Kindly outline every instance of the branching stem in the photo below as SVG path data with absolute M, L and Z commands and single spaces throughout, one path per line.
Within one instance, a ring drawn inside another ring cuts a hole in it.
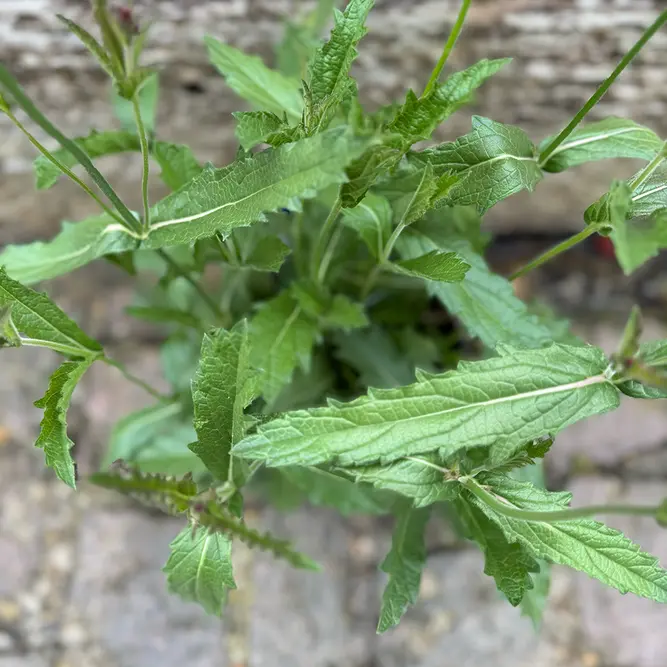
M 311 274 L 313 278 L 321 283 L 325 277 L 326 269 L 322 272 L 321 267 L 325 253 L 331 239 L 334 226 L 342 207 L 343 206 L 339 195 L 334 202 L 326 219 L 321 229 L 313 251 L 311 266 Z

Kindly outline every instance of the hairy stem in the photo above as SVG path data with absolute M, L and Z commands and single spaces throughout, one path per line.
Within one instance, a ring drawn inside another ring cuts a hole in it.
M 131 373 L 122 363 L 107 357 L 101 357 L 101 360 L 108 365 L 116 368 L 129 381 L 137 386 L 141 387 L 145 391 L 153 397 L 162 402 L 171 400 L 169 396 L 161 393 L 146 382 Z
M 109 206 L 103 202 L 99 196 L 69 168 L 61 162 L 33 136 L 16 117 L 12 112 L 5 113 L 16 126 L 39 152 L 50 162 L 75 183 L 102 208 L 103 211 L 123 226 L 126 226 L 125 221 L 114 211 Z
M 459 482 L 475 496 L 498 513 L 508 517 L 531 522 L 551 523 L 590 518 L 596 515 L 605 514 L 617 514 L 639 516 L 648 516 L 655 517 L 659 509 L 657 506 L 630 505 L 595 505 L 584 507 L 550 511 L 535 511 L 521 509 L 507 503 L 508 502 L 489 492 L 471 477 L 460 477 Z
M 452 51 L 461 32 L 469 8 L 471 4 L 471 0 L 463 0 L 458 16 L 442 52 L 441 56 L 432 72 L 430 77 L 422 94 L 421 100 L 428 96 L 436 85 L 440 75 Z
M 600 230 L 597 225 L 589 225 L 583 230 L 543 253 L 518 270 L 513 273 L 509 276 L 509 280 L 512 281 L 549 261 L 558 255 L 568 250 Z
M 222 322 L 225 318 L 223 313 L 219 307 L 208 294 L 202 286 L 191 276 L 189 272 L 185 269 L 168 254 L 164 250 L 159 249 L 155 252 L 174 270 L 176 274 L 185 279 L 195 290 L 214 315 L 218 321 Z
M 342 207 L 342 201 L 338 195 L 321 229 L 313 250 L 311 265 L 311 276 L 319 282 L 323 281 L 326 268 L 324 273 L 320 270 L 326 250 L 332 236 L 334 226 Z
M 142 180 L 141 186 L 143 207 L 143 218 L 142 222 L 145 233 L 147 233 L 150 227 L 150 210 L 148 189 L 149 169 L 149 152 L 147 136 L 141 113 L 138 94 L 132 95 L 132 104 L 137 130 L 139 137 L 143 163 Z
M 570 122 L 539 155 L 539 165 L 545 164 L 554 151 L 575 129 L 584 118 L 603 96 L 618 77 L 651 38 L 667 21 L 667 10 L 664 10 L 655 21 L 643 34 L 633 47 L 628 51 L 608 78 L 603 82 Z

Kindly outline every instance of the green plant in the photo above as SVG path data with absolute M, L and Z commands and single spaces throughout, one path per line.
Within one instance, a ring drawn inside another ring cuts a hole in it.
M 243 520 L 243 494 L 253 478 L 343 512 L 392 513 L 397 518 L 392 547 L 381 568 L 389 575 L 380 613 L 379 632 L 392 627 L 415 600 L 425 559 L 424 532 L 432 508 L 446 503 L 486 557 L 485 571 L 513 605 L 520 605 L 538 623 L 548 584 L 548 562 L 570 565 L 620 590 L 667 602 L 667 572 L 624 535 L 592 519 L 598 514 L 623 513 L 652 516 L 663 526 L 666 507 L 604 506 L 569 509 L 570 494 L 549 492 L 523 469 L 543 459 L 558 432 L 576 421 L 616 409 L 623 394 L 642 401 L 667 397 L 667 341 L 639 342 L 640 314 L 633 311 L 617 354 L 611 357 L 579 340 L 552 316 L 534 313 L 514 295 L 510 282 L 486 267 L 481 216 L 497 202 L 521 190 L 531 190 L 547 175 L 593 160 L 622 157 L 643 158 L 648 165 L 628 181 L 613 181 L 608 193 L 585 212 L 585 229 L 516 272 L 521 275 L 594 233 L 609 235 L 627 274 L 667 245 L 667 145 L 649 129 L 619 117 L 579 126 L 588 112 L 667 17 L 664 11 L 565 129 L 536 147 L 521 129 L 473 116 L 470 134 L 420 151 L 413 150 L 509 60 L 482 61 L 439 82 L 471 1 L 466 1 L 422 95 L 409 90 L 404 101 L 369 113 L 361 107 L 350 71 L 373 0 L 351 0 L 323 45 L 318 38 L 333 3 L 324 1 L 301 23 L 289 23 L 277 55 L 281 72 L 212 38 L 205 39 L 212 63 L 254 110 L 234 114 L 241 149 L 228 167 L 201 166 L 188 148 L 156 138 L 157 74 L 139 63 L 145 37 L 126 12 L 115 16 L 98 0 L 92 4 L 103 41 L 63 18 L 111 77 L 121 129 L 69 140 L 41 114 L 6 69 L 0 65 L 0 107 L 42 154 L 35 162 L 38 189 L 52 187 L 63 173 L 80 185 L 103 209 L 98 216 L 65 226 L 52 241 L 5 248 L 0 256 L 0 316 L 2 345 L 48 347 L 66 357 L 37 405 L 45 411 L 37 444 L 60 479 L 76 486 L 65 415 L 74 387 L 92 363 L 113 364 L 155 398 L 155 405 L 123 418 L 114 431 L 103 470 L 91 480 L 185 518 L 165 568 L 170 590 L 218 614 L 234 581 L 231 563 L 232 538 L 269 551 L 299 567 L 317 567 L 287 543 L 249 527 Z M 162 396 L 112 359 L 46 296 L 26 286 L 68 272 L 103 257 L 132 274 L 158 275 L 157 284 L 143 285 L 131 314 L 167 327 L 162 360 L 173 390 Z M 98 157 L 133 150 L 143 155 L 142 213 L 131 212 L 93 164 Z M 148 193 L 148 172 L 155 162 L 172 194 L 151 205 Z M 13 112 L 20 109 L 62 147 L 49 152 Z M 474 340 L 480 361 L 461 360 L 463 339 Z M 78 164 L 92 177 L 91 186 L 72 171 Z M 217 280 L 203 282 L 211 266 Z

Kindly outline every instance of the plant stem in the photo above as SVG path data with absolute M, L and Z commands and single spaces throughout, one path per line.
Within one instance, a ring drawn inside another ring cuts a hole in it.
M 459 482 L 474 495 L 498 513 L 508 517 L 531 522 L 552 523 L 588 518 L 601 514 L 617 514 L 637 516 L 648 516 L 655 517 L 660 507 L 655 506 L 633 505 L 595 505 L 584 507 L 550 511 L 536 511 L 520 509 L 510 504 L 484 489 L 480 484 L 470 477 L 460 477 Z
M 134 375 L 120 362 L 110 359 L 107 357 L 101 357 L 102 361 L 107 364 L 118 369 L 127 380 L 143 389 L 148 393 L 159 401 L 164 402 L 170 400 L 170 397 L 161 393 L 149 385 L 148 383 Z
M 230 252 L 230 250 L 223 239 L 220 233 L 216 233 L 215 238 L 218 249 L 222 257 L 225 262 L 231 265 L 237 264 L 234 256 Z
M 330 240 L 335 223 L 343 205 L 339 195 L 334 202 L 330 211 L 321 229 L 313 251 L 311 267 L 311 276 L 319 282 L 321 273 L 320 269 L 326 249 Z
M 462 29 L 468 10 L 471 4 L 471 0 L 463 0 L 457 19 L 449 36 L 439 60 L 433 70 L 421 97 L 423 99 L 428 96 L 437 83 L 439 77 L 449 56 L 453 49 Z
M 156 252 L 179 276 L 183 278 L 191 285 L 206 304 L 215 316 L 217 320 L 222 321 L 226 318 L 219 307 L 208 294 L 204 289 L 181 265 L 162 249 L 158 249 Z
M 667 21 L 667 10 L 664 10 L 655 21 L 643 34 L 633 47 L 628 51 L 608 78 L 603 82 L 570 122 L 542 152 L 539 157 L 539 164 L 542 165 L 546 163 L 553 152 L 574 130 L 584 118 L 603 96 L 621 73 L 630 63 L 650 39 Z
M 323 282 L 334 254 L 338 242 L 343 230 L 342 226 L 338 226 L 334 231 L 330 241 L 328 244 L 318 271 L 317 281 L 322 284 Z
M 599 227 L 593 224 L 588 226 L 583 230 L 543 253 L 521 268 L 510 275 L 508 280 L 512 281 L 524 275 L 530 271 L 540 266 L 560 254 L 568 250 L 595 233 L 599 231 Z
M 106 213 L 120 224 L 126 226 L 125 221 L 114 211 L 109 206 L 103 202 L 99 196 L 70 169 L 60 161 L 37 140 L 11 112 L 7 114 L 10 119 L 16 126 L 26 137 L 35 148 L 50 162 L 75 183 L 103 209 Z
M 150 227 L 150 210 L 148 189 L 149 169 L 149 153 L 147 137 L 145 127 L 142 119 L 138 95 L 136 94 L 132 96 L 132 105 L 139 137 L 143 163 L 142 182 L 141 186 L 142 192 L 143 209 L 144 213 L 143 218 L 143 228 L 146 234 Z
M 362 288 L 360 295 L 362 302 L 367 298 L 384 266 L 388 261 L 394 246 L 400 235 L 407 225 L 401 220 L 392 233 L 387 242 L 379 259 L 378 263 L 369 274 Z

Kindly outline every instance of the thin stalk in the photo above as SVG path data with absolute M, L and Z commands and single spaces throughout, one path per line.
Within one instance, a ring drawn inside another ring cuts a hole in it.
M 439 60 L 433 70 L 421 97 L 422 100 L 430 93 L 436 85 L 440 75 L 454 47 L 463 27 L 468 10 L 471 4 L 471 0 L 463 0 L 457 19 L 449 36 Z
M 223 239 L 221 234 L 217 233 L 214 237 L 219 251 L 224 261 L 230 265 L 234 265 L 238 263 L 234 254 L 232 254 L 230 249 Z
M 148 189 L 149 169 L 149 152 L 147 136 L 141 113 L 138 96 L 136 93 L 132 98 L 132 105 L 136 124 L 139 137 L 143 163 L 142 180 L 141 188 L 142 192 L 143 212 L 143 230 L 147 233 L 150 227 L 150 210 Z
M 521 509 L 509 504 L 495 495 L 489 492 L 473 479 L 469 477 L 460 477 L 459 482 L 474 495 L 495 511 L 507 517 L 531 522 L 548 523 L 554 523 L 588 518 L 602 514 L 614 514 L 656 517 L 659 507 L 655 506 L 610 504 L 606 505 L 595 505 L 584 507 L 550 511 L 535 511 Z
M 111 359 L 107 357 L 101 357 L 101 360 L 108 365 L 116 368 L 129 381 L 137 386 L 141 387 L 145 391 L 160 402 L 163 402 L 171 400 L 169 396 L 161 393 L 148 384 L 148 383 L 134 375 L 120 362 Z
M 103 202 L 99 196 L 70 169 L 56 158 L 53 154 L 44 147 L 10 111 L 7 115 L 16 126 L 26 137 L 30 142 L 41 154 L 75 183 L 103 209 L 106 213 L 120 224 L 126 226 L 125 221 L 114 211 L 109 206 Z
M 539 155 L 539 165 L 545 164 L 554 151 L 573 131 L 603 96 L 618 77 L 651 38 L 667 21 L 667 10 L 664 10 L 655 21 L 643 34 L 633 47 L 628 51 L 608 78 L 603 82 L 570 122 Z
M 224 315 L 219 307 L 213 300 L 199 283 L 177 262 L 167 253 L 163 249 L 159 249 L 155 252 L 174 270 L 176 274 L 185 279 L 195 290 L 204 302 L 215 316 L 217 320 L 221 321 L 225 320 Z
M 330 264 L 334 255 L 335 251 L 337 245 L 343 230 L 342 226 L 338 226 L 335 230 L 328 244 L 318 271 L 317 282 L 323 283 Z
M 580 232 L 576 234 L 550 249 L 510 275 L 508 280 L 512 281 L 520 277 L 549 261 L 558 255 L 568 250 L 595 233 L 599 231 L 599 227 L 593 224 L 588 226 Z
M 332 231 L 342 207 L 341 197 L 337 197 L 321 229 L 313 250 L 311 269 L 311 274 L 314 279 L 319 279 L 321 264 L 332 234 Z
M 667 141 L 658 153 L 637 176 L 634 180 L 629 183 L 634 193 L 643 184 L 664 161 L 667 156 Z
M 74 357 L 84 357 L 86 352 L 82 348 L 52 341 L 37 339 L 26 337 L 19 337 L 22 346 L 46 348 L 62 354 Z
M 384 266 L 388 261 L 394 246 L 400 235 L 407 225 L 401 220 L 392 233 L 385 246 L 378 262 L 371 272 L 369 273 L 360 293 L 360 298 L 362 302 L 367 298 Z

